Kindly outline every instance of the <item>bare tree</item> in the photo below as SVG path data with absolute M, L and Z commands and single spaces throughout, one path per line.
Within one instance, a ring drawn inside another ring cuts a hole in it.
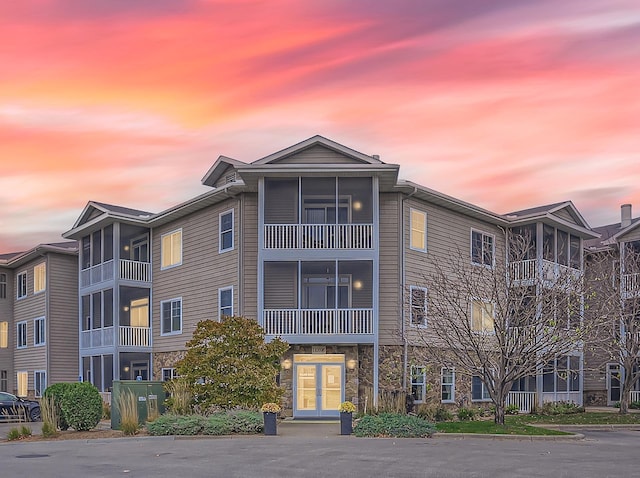
M 609 249 L 591 252 L 588 256 L 587 279 L 587 291 L 585 295 L 587 299 L 587 320 L 595 326 L 593 334 L 586 343 L 594 362 L 593 366 L 600 370 L 607 363 L 614 362 L 620 365 L 620 414 L 626 414 L 629 407 L 631 392 L 640 378 L 640 249 L 633 243 L 627 243 L 620 254 L 615 249 Z
M 577 351 L 585 332 L 581 319 L 582 274 L 579 270 L 537 258 L 535 241 L 524 231 L 505 232 L 504 242 L 509 245 L 509 251 L 495 254 L 491 261 L 481 259 L 480 264 L 471 264 L 468 251 L 452 250 L 447 260 L 434 259 L 424 278 L 428 291 L 428 326 L 419 334 L 424 342 L 443 364 L 454 366 L 466 375 L 480 377 L 495 407 L 495 424 L 504 424 L 506 399 L 514 381 L 538 374 L 551 360 Z

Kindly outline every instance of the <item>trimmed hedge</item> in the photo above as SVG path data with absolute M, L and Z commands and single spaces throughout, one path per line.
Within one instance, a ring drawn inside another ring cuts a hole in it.
M 62 430 L 66 430 L 70 427 L 66 420 L 62 411 L 61 405 L 63 400 L 63 397 L 71 384 L 72 383 L 56 383 L 46 388 L 42 396 L 45 398 L 53 397 L 54 405 L 56 409 L 56 414 L 58 418 L 58 422 L 57 426 Z
M 242 434 L 255 434 L 263 432 L 263 421 L 262 414 L 254 411 L 240 410 L 228 410 L 230 411 L 217 412 L 209 416 L 191 415 L 186 416 L 169 414 L 162 415 L 152 422 L 147 424 L 147 429 L 150 435 L 160 436 L 171 435 L 219 435 Z
M 417 438 L 430 437 L 434 434 L 436 430 L 433 424 L 417 416 L 399 414 L 384 413 L 377 415 L 366 415 L 359 419 L 353 429 L 354 435 L 360 437 L 384 437 Z
M 77 431 L 84 431 L 94 429 L 102 418 L 102 398 L 97 388 L 88 382 L 77 382 L 68 384 L 61 398 L 61 406 L 62 414 L 68 426 Z

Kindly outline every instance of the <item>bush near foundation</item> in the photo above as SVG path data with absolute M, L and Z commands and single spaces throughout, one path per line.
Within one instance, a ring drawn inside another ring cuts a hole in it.
M 62 396 L 60 405 L 62 414 L 66 423 L 76 431 L 83 431 L 90 430 L 96 427 L 102 416 L 102 398 L 97 388 L 88 382 L 78 382 L 74 383 L 69 383 Z
M 241 410 L 228 410 L 214 413 L 208 416 L 198 415 L 178 415 L 168 414 L 160 416 L 154 421 L 147 424 L 147 429 L 150 435 L 160 436 L 173 435 L 220 435 L 243 434 L 257 434 L 263 431 L 263 415 L 255 411 Z
M 63 382 L 54 384 L 46 388 L 43 394 L 43 398 L 48 399 L 52 399 L 55 408 L 52 412 L 57 418 L 57 427 L 61 430 L 67 430 L 69 426 L 62 412 L 61 404 L 62 404 L 65 393 L 72 384 Z
M 416 438 L 431 437 L 436 431 L 434 425 L 417 416 L 400 414 L 382 413 L 378 415 L 367 415 L 358 420 L 353 429 L 354 436 L 363 437 L 383 437 Z

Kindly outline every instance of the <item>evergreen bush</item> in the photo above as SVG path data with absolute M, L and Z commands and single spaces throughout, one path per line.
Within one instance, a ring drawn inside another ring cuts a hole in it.
M 388 437 L 417 438 L 430 437 L 435 433 L 435 429 L 434 425 L 419 417 L 410 415 L 385 413 L 377 415 L 367 415 L 358 420 L 353 430 L 354 435 L 361 437 Z
M 63 417 L 68 426 L 77 431 L 83 431 L 90 430 L 96 427 L 102 416 L 102 398 L 97 388 L 88 382 L 77 382 L 68 384 L 64 391 L 60 404 Z
M 69 426 L 62 412 L 61 406 L 65 393 L 72 384 L 63 382 L 54 384 L 46 388 L 43 394 L 43 398 L 48 399 L 52 399 L 56 410 L 52 412 L 57 418 L 57 427 L 61 430 L 67 430 Z

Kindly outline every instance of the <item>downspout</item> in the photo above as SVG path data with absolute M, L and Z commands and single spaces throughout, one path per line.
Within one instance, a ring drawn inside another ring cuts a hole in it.
M 401 311 L 401 335 L 403 343 L 403 371 L 402 386 L 404 391 L 407 392 L 408 350 L 408 340 L 406 336 L 406 312 L 405 308 L 406 282 L 405 259 L 405 253 L 406 251 L 404 235 L 405 227 L 405 218 L 404 214 L 405 208 L 405 201 L 417 193 L 417 187 L 414 187 L 412 192 L 405 197 L 402 198 L 400 212 L 400 226 L 399 237 L 401 246 L 399 262 L 401 270 L 401 301 L 400 305 Z

